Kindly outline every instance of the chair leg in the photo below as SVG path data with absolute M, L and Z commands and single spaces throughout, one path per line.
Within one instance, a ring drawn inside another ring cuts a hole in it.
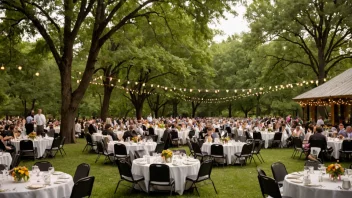
M 87 143 L 86 145 L 82 151 L 83 152 L 84 152 L 88 145 Z
M 63 147 L 59 150 L 62 150 L 63 151 L 65 155 L 67 155 Z
M 210 181 L 211 181 L 213 186 L 216 193 L 217 195 L 218 193 L 215 186 L 214 182 L 210 179 Z
M 200 196 L 198 189 L 195 183 L 193 181 L 192 187 L 193 185 L 196 191 L 198 196 Z
M 63 155 L 60 149 L 57 150 L 60 152 L 60 153 L 63 158 Z
M 263 162 L 264 164 L 265 162 L 260 153 L 258 153 L 261 158 Z
M 262 162 L 259 156 L 257 155 L 259 154 L 255 154 L 260 162 L 261 164 Z
M 115 193 L 116 195 L 116 192 L 121 181 L 122 183 L 122 180 L 121 180 L 120 180 L 117 185 L 115 189 L 114 195 Z
M 133 183 L 130 193 L 132 193 L 134 189 L 135 185 L 135 183 Z
M 101 154 L 99 153 L 95 161 L 95 164 L 99 159 Z

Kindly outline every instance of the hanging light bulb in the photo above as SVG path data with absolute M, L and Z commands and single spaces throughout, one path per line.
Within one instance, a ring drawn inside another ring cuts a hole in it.
M 35 75 L 38 76 L 40 75 L 39 72 L 36 72 Z
M 3 70 L 5 70 L 5 67 L 2 65 L 0 69 Z
M 18 66 L 18 69 L 21 70 L 22 70 L 22 66 Z
M 120 79 L 118 79 L 119 84 L 120 83 Z

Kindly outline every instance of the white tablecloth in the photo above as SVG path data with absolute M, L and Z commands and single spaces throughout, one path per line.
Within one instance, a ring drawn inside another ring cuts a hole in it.
M 242 148 L 245 143 L 239 142 L 234 142 L 236 143 L 232 143 L 224 144 L 223 147 L 225 156 L 226 154 L 227 160 L 227 164 L 232 164 L 235 158 L 234 154 L 242 151 Z M 203 152 L 207 152 L 210 156 L 211 154 L 211 147 L 212 143 L 204 143 L 202 146 L 201 151 Z
M 334 148 L 333 149 L 333 151 L 332 155 L 335 159 L 339 159 L 340 154 L 339 151 L 342 147 L 342 141 L 340 140 L 336 141 L 332 140 L 328 140 L 327 142 L 327 146 L 330 147 Z
M 113 141 L 108 143 L 108 150 L 107 148 L 108 153 L 114 153 L 114 144 L 121 143 L 122 143 L 126 146 L 127 152 L 128 155 L 130 150 L 131 151 L 133 152 L 139 150 L 145 150 L 149 155 L 149 152 L 154 151 L 156 147 L 157 143 L 153 142 L 141 143 L 140 144 L 134 143 L 131 144 L 127 142 L 123 142 Z
M 0 155 L 0 164 L 4 164 L 7 165 L 7 166 L 9 169 L 12 162 L 12 159 L 11 154 L 6 152 L 2 152 L 2 155 Z
M 33 141 L 34 143 L 34 147 L 37 148 L 37 158 L 39 158 L 43 156 L 47 148 L 51 148 L 51 146 L 53 142 L 54 138 L 48 137 L 44 138 L 40 140 L 37 140 L 37 139 Z M 11 143 L 12 144 L 16 147 L 16 151 L 17 153 L 20 149 L 20 140 L 12 140 Z
M 190 165 L 183 165 L 185 164 L 175 166 L 171 164 L 167 163 L 167 164 L 170 168 L 170 177 L 175 179 L 175 192 L 180 193 L 178 194 L 182 195 L 185 188 L 186 177 L 192 175 L 197 175 L 200 167 L 200 163 L 198 159 L 197 161 L 193 163 Z M 145 180 L 145 184 L 146 188 L 145 189 L 148 187 L 149 177 L 149 168 L 150 164 L 143 165 L 137 164 L 138 160 L 134 160 L 133 162 L 132 169 L 132 174 L 144 176 Z M 153 156 L 151 160 L 152 162 L 155 158 Z
M 338 181 L 334 182 L 330 179 L 328 174 L 323 175 L 323 182 L 318 182 L 318 171 L 315 171 L 315 173 L 311 175 L 311 183 L 314 184 L 322 185 L 324 187 L 312 187 L 304 186 L 303 183 L 299 183 L 299 184 L 291 182 L 290 179 L 285 178 L 283 186 L 283 195 L 285 196 L 289 196 L 293 198 L 301 198 L 305 197 L 310 198 L 316 197 L 317 198 L 351 198 L 352 196 L 352 190 L 341 190 L 337 187 L 342 185 L 342 181 Z
M 154 131 L 155 135 L 158 135 L 158 142 L 160 142 L 162 137 L 163 137 L 163 136 L 165 129 L 159 128 L 155 128 Z
M 20 183 L 14 183 L 12 178 L 7 180 L 2 183 L 1 189 L 8 190 L 5 192 L 1 192 L 0 195 L 1 198 L 69 198 L 71 194 L 72 190 L 74 184 L 71 176 L 69 176 L 69 179 L 65 179 L 66 183 L 56 184 L 53 183 L 58 180 L 59 176 L 57 175 L 51 175 L 51 185 L 40 189 L 34 190 L 27 189 L 26 186 L 33 184 L 45 184 L 41 176 L 39 182 L 37 182 L 37 176 L 33 176 L 31 174 L 30 178 L 28 182 Z M 41 172 L 42 175 L 47 172 Z

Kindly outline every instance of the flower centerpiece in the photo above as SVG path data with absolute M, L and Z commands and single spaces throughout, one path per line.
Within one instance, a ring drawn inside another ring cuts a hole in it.
M 272 128 L 268 128 L 268 132 L 273 132 L 273 129 Z
M 229 143 L 227 142 L 231 139 L 228 137 L 223 138 L 221 139 L 223 143 L 226 143 L 224 144 Z
M 24 166 L 20 166 L 15 168 L 14 168 L 11 174 L 14 179 L 15 182 L 24 182 L 28 181 L 29 177 L 29 173 L 28 169 Z
M 36 132 L 30 132 L 32 133 L 28 134 L 28 138 L 32 139 L 33 141 L 35 139 L 37 135 L 36 136 Z
M 163 161 L 167 163 L 171 163 L 171 159 L 173 155 L 173 152 L 171 150 L 167 149 L 168 150 L 163 150 L 161 155 L 163 159 Z
M 130 139 L 135 143 L 137 143 L 139 141 L 139 137 L 137 136 L 135 136 Z
M 160 124 L 159 122 L 158 127 L 163 129 L 164 127 L 165 129 L 165 125 L 161 123 Z
M 336 163 L 337 164 L 331 164 L 327 167 L 326 172 L 326 173 L 330 174 L 331 179 L 334 181 L 336 181 L 338 179 L 340 180 L 341 179 L 341 175 L 345 174 L 344 173 L 344 169 L 340 164 Z

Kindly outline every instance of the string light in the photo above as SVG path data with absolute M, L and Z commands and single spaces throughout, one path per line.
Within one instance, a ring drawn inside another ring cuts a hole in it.
M 40 75 L 39 72 L 36 72 L 35 75 L 38 76 Z
M 22 66 L 18 66 L 18 70 L 22 70 Z
M 0 69 L 3 70 L 5 70 L 5 68 L 3 64 Z

